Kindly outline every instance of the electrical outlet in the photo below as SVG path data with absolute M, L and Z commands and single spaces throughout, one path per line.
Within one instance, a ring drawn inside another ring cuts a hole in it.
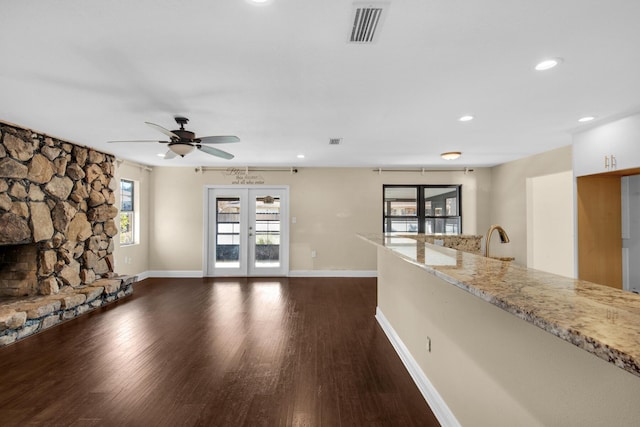
M 314 250 L 311 251 L 311 256 L 312 258 L 316 258 L 317 254 L 318 253 Z

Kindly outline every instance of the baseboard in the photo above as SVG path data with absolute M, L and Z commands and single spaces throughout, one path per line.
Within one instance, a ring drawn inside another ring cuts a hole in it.
M 407 369 L 410 375 L 430 407 L 436 417 L 442 426 L 460 427 L 459 423 L 443 399 L 429 380 L 402 341 L 384 315 L 378 306 L 375 317 Z
M 202 270 L 153 270 L 145 272 L 148 278 L 200 278 L 204 277 Z
M 291 270 L 288 275 L 290 277 L 377 277 L 377 271 L 375 270 L 370 271 L 366 270 L 297 270 Z
M 144 271 L 144 272 L 137 274 L 136 275 L 138 281 L 141 281 L 151 277 L 150 275 L 150 271 Z
M 289 272 L 288 277 L 377 277 L 377 270 L 367 270 L 294 270 Z M 136 275 L 139 281 L 149 278 L 200 278 L 204 277 L 203 272 L 199 270 L 153 270 L 140 273 Z

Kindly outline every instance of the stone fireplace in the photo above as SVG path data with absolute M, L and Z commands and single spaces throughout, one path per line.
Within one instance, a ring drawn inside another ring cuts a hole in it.
M 118 231 L 114 219 L 118 213 L 115 201 L 114 157 L 92 149 L 0 122 L 0 346 L 6 345 L 129 295 L 133 292 L 135 277 L 115 275 L 113 268 L 113 237 Z
M 98 279 L 113 277 L 113 236 L 118 232 L 114 219 L 119 211 L 115 205 L 114 158 L 110 155 L 12 126 L 0 123 L 0 247 L 0 296 L 22 296 L 55 294 L 65 286 L 76 287 L 93 283 Z

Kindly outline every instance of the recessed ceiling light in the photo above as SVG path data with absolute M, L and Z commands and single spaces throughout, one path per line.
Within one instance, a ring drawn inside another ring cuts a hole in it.
M 258 4 L 262 4 L 267 3 L 271 0 L 249 0 L 250 3 Z
M 588 122 L 593 120 L 596 118 L 593 116 L 586 116 L 579 119 L 577 120 L 580 122 Z
M 165 157 L 165 153 L 158 153 L 157 156 L 163 158 Z
M 465 122 L 470 121 L 474 119 L 474 116 L 470 115 L 463 115 L 465 116 L 461 116 L 458 120 L 462 122 Z
M 535 70 L 539 71 L 543 71 L 551 69 L 555 67 L 561 63 L 562 62 L 562 58 L 549 58 L 551 59 L 547 59 L 540 62 L 535 66 Z
M 302 159 L 306 157 L 305 156 L 304 154 L 298 154 L 297 157 L 298 159 Z
M 441 157 L 446 160 L 453 160 L 458 159 L 461 155 L 463 153 L 459 152 L 446 152 L 441 154 Z

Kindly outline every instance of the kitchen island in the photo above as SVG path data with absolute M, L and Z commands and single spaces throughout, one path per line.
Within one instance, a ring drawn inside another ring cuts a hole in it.
M 378 307 L 376 317 L 435 413 L 444 425 L 528 425 L 636 425 L 640 419 L 640 296 L 583 281 L 571 279 L 464 252 L 432 245 L 415 239 L 380 234 L 359 236 L 365 240 L 378 246 Z

